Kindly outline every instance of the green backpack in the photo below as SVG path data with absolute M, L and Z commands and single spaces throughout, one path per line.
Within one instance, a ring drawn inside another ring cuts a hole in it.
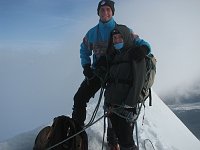
M 144 103 L 144 102 L 149 96 L 149 103 L 150 107 L 152 104 L 151 89 L 152 85 L 153 85 L 156 73 L 156 61 L 157 63 L 156 59 L 153 54 L 148 55 L 145 59 L 146 63 L 146 74 L 145 81 L 143 87 L 139 96 L 139 102 Z

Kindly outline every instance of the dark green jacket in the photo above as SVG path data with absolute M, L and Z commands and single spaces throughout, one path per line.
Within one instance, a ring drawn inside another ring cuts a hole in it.
M 117 26 L 116 29 L 122 34 L 124 41 L 124 48 L 120 51 L 122 52 L 116 52 L 112 59 L 109 72 L 110 76 L 110 78 L 106 88 L 105 95 L 105 103 L 108 103 L 114 105 L 125 106 L 134 107 L 137 103 L 139 99 L 139 95 L 143 86 L 145 77 L 145 72 L 146 66 L 145 60 L 139 61 L 141 62 L 136 62 L 132 59 L 131 59 L 129 55 L 129 51 L 134 50 L 134 47 L 131 36 L 130 31 L 126 26 Z M 114 52 L 115 51 L 112 45 L 111 45 L 109 51 Z

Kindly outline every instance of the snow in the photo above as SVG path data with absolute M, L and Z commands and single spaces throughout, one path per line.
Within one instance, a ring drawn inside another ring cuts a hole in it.
M 152 92 L 153 106 L 148 106 L 148 100 L 146 103 L 146 107 L 142 109 L 140 116 L 138 119 L 138 125 L 139 141 L 140 149 L 144 149 L 144 140 L 149 139 L 153 144 L 155 149 L 158 150 L 200 150 L 200 142 L 189 130 L 176 116 L 162 101 L 157 95 L 156 93 Z M 31 150 L 33 146 L 35 138 L 40 130 L 45 126 L 52 124 L 53 117 L 49 124 L 44 125 L 25 133 L 23 133 L 0 143 L 0 150 Z M 86 130 L 88 134 L 89 142 L 89 150 L 96 150 L 101 149 L 103 136 L 103 118 L 101 120 Z M 92 100 L 88 106 L 88 113 L 87 120 L 88 122 L 96 105 L 97 100 Z M 103 115 L 102 103 L 96 118 L 97 119 Z M 133 132 L 134 136 L 135 136 L 135 131 Z

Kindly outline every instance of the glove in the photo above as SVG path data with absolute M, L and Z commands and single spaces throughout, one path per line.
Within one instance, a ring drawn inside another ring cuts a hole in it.
M 89 64 L 86 65 L 82 68 L 84 69 L 83 72 L 84 76 L 88 78 L 89 79 L 91 79 L 94 75 L 92 70 Z
M 145 58 L 147 54 L 148 50 L 148 47 L 146 46 L 139 46 L 141 47 L 136 47 L 133 49 L 131 49 L 130 53 L 130 57 L 136 61 L 137 62 L 138 62 Z
M 101 56 L 98 60 L 96 64 L 97 68 L 99 66 L 101 66 L 107 67 L 107 61 L 106 56 Z

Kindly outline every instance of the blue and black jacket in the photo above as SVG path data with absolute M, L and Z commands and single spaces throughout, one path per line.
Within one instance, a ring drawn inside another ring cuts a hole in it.
M 110 34 L 113 29 L 115 28 L 116 24 L 116 23 L 112 17 L 111 20 L 105 23 L 104 23 L 100 21 L 99 22 L 97 25 L 89 30 L 83 39 L 83 42 L 81 43 L 80 50 L 80 55 L 82 68 L 83 67 L 87 65 L 92 65 L 93 69 L 94 67 L 95 69 L 96 63 L 99 57 L 105 54 L 107 49 L 110 38 Z M 149 49 L 149 53 L 151 50 L 150 51 L 150 46 L 148 43 L 132 32 L 134 40 L 133 41 L 136 46 L 146 45 Z M 93 60 L 91 60 L 91 55 L 92 57 Z

